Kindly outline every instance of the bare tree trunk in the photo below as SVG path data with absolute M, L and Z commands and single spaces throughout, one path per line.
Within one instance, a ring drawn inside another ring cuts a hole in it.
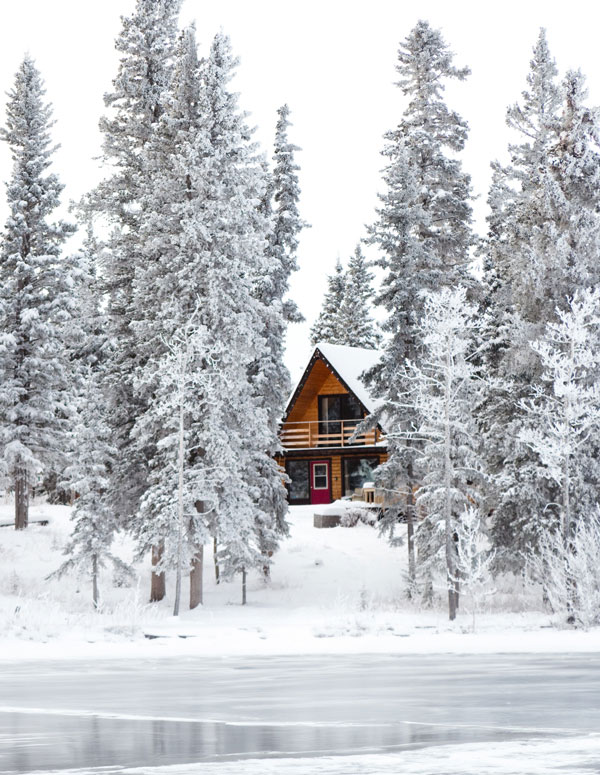
M 15 471 L 14 484 L 15 482 L 15 529 L 19 530 L 24 529 L 28 526 L 29 494 L 29 490 L 27 473 L 25 469 L 20 468 Z
M 98 576 L 98 560 L 97 555 L 94 554 L 92 557 L 92 582 L 93 604 L 95 609 L 98 609 L 99 603 Z
M 189 605 L 190 609 L 194 609 L 199 605 L 203 605 L 203 561 L 204 547 L 200 546 L 192 560 L 192 568 L 190 572 L 190 601 Z
M 151 581 L 151 587 L 150 602 L 154 602 L 162 600 L 165 596 L 166 590 L 165 572 L 157 573 L 153 570 Z M 164 545 L 162 541 L 152 547 L 152 565 L 155 566 L 160 562 L 164 549 Z
M 242 570 L 242 605 L 246 605 L 247 601 L 247 575 L 246 570 L 244 567 Z
M 220 584 L 220 571 L 218 561 L 218 547 L 217 538 L 215 535 L 213 543 L 213 558 L 215 574 L 215 578 L 216 584 Z
M 408 589 L 408 598 L 412 599 L 415 593 L 416 579 L 416 562 L 415 547 L 414 524 L 414 505 L 413 482 L 413 470 L 412 461 L 407 464 L 408 484 L 408 490 L 406 504 L 407 536 L 408 562 L 408 578 L 409 582 Z
M 573 528 L 571 516 L 570 491 L 570 458 L 568 453 L 564 462 L 563 471 L 563 479 L 564 483 L 563 492 L 563 507 L 562 522 L 563 540 L 565 555 L 567 595 L 567 623 L 575 624 L 575 617 L 574 613 L 576 605 L 577 589 L 577 582 L 570 569 L 569 559 L 574 554 L 573 539 Z
M 454 535 L 452 528 L 452 507 L 451 498 L 452 476 L 450 427 L 450 403 L 451 397 L 450 356 L 447 352 L 446 361 L 445 396 L 444 419 L 445 431 L 444 448 L 444 476 L 445 498 L 444 506 L 445 548 L 447 574 L 449 618 L 452 622 L 456 617 L 457 606 L 456 577 L 455 548 Z
M 194 609 L 199 605 L 203 604 L 203 567 L 204 547 L 201 545 L 196 547 L 195 554 L 192 560 L 192 568 L 190 572 L 190 596 L 189 605 L 190 609 Z M 205 510 L 204 502 L 200 501 L 196 501 L 195 506 L 198 513 L 203 514 Z

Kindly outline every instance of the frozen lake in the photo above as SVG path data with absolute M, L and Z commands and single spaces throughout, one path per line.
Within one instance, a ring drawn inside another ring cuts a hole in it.
M 430 773 L 539 772 L 516 760 L 530 755 L 543 772 L 600 773 L 600 663 L 595 655 L 355 656 L 326 657 L 194 658 L 136 661 L 132 660 L 4 663 L 0 673 L 0 773 L 79 771 L 83 773 L 157 772 L 248 773 L 292 772 L 305 773 Z

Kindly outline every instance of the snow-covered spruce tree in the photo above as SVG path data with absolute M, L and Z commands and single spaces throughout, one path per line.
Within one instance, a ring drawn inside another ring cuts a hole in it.
M 111 432 L 106 422 L 106 406 L 103 393 L 101 371 L 87 365 L 83 389 L 78 399 L 77 415 L 71 432 L 72 442 L 71 464 L 65 469 L 65 483 L 79 496 L 75 499 L 71 518 L 74 524 L 72 535 L 63 552 L 68 558 L 52 576 L 59 577 L 70 570 L 90 576 L 92 583 L 92 598 L 95 609 L 100 606 L 99 578 L 101 569 L 110 563 L 120 578 L 131 575 L 132 571 L 130 567 L 110 551 L 114 535 L 119 525 L 108 498 L 110 470 L 113 465 L 116 452 L 110 441 Z
M 152 464 L 148 490 L 142 495 L 139 519 L 135 526 L 140 556 L 159 543 L 163 549 L 157 572 L 175 569 L 176 583 L 173 614 L 179 615 L 182 576 L 184 572 L 199 571 L 196 585 L 191 587 L 190 608 L 203 602 L 201 563 L 203 546 L 210 536 L 204 514 L 214 508 L 206 494 L 214 492 L 218 476 L 203 465 L 205 450 L 196 448 L 195 423 L 206 418 L 206 403 L 210 395 L 209 374 L 202 362 L 206 352 L 207 332 L 195 322 L 199 316 L 197 307 L 186 324 L 179 329 L 165 345 L 165 354 L 146 364 L 147 372 L 152 366 L 152 378 L 155 394 L 149 411 L 139 418 L 135 427 L 136 436 L 156 435 L 156 421 L 162 421 L 162 432 Z
M 256 527 L 263 556 L 270 557 L 278 546 L 278 536 L 289 534 L 286 519 L 287 499 L 283 481 L 284 474 L 274 463 L 274 456 L 280 449 L 279 426 L 284 409 L 284 401 L 290 390 L 289 374 L 283 360 L 286 327 L 288 322 L 298 322 L 303 319 L 295 303 L 286 298 L 291 273 L 297 269 L 298 234 L 306 225 L 299 216 L 298 206 L 300 191 L 297 173 L 299 169 L 293 155 L 300 149 L 288 140 L 289 108 L 285 105 L 278 110 L 273 159 L 274 168 L 266 194 L 264 206 L 265 215 L 271 219 L 271 227 L 268 233 L 264 273 L 257 278 L 255 294 L 260 304 L 263 345 L 262 356 L 251 366 L 250 377 L 256 402 L 264 411 L 263 445 L 256 450 L 256 456 L 249 468 L 249 476 L 258 494 L 260 506 Z M 264 571 L 268 575 L 268 564 Z
M 458 602 L 456 545 L 455 541 L 456 521 L 465 506 L 476 501 L 475 487 L 482 474 L 477 454 L 477 433 L 472 410 L 478 387 L 476 368 L 472 362 L 476 309 L 467 300 L 467 290 L 463 287 L 454 290 L 446 289 L 425 295 L 423 316 L 416 331 L 420 346 L 417 359 L 399 367 L 394 379 L 403 387 L 399 393 L 398 408 L 413 418 L 413 425 L 407 427 L 403 414 L 397 412 L 400 422 L 390 425 L 389 437 L 397 441 L 408 439 L 418 444 L 418 464 L 422 482 L 416 494 L 416 505 L 425 516 L 418 529 L 417 541 L 424 563 L 430 566 L 443 555 L 447 581 L 450 620 L 455 619 Z
M 15 491 L 15 528 L 20 529 L 27 527 L 30 489 L 39 473 L 49 469 L 62 471 L 66 449 L 66 435 L 72 408 L 66 340 L 72 312 L 72 265 L 61 256 L 62 246 L 75 229 L 64 222 L 50 220 L 58 204 L 62 187 L 56 175 L 48 172 L 54 149 L 50 139 L 51 109 L 44 101 L 44 87 L 39 73 L 30 57 L 26 56 L 17 72 L 14 87 L 9 93 L 6 122 L 1 136 L 11 149 L 13 168 L 7 187 L 9 215 L 4 230 L 0 255 L 0 400 L 1 413 L 0 436 L 3 463 Z
M 328 288 L 324 298 L 321 311 L 310 331 L 311 342 L 314 346 L 319 342 L 327 342 L 333 344 L 342 344 L 343 332 L 340 327 L 339 313 L 344 299 L 345 287 L 345 273 L 339 258 L 338 258 L 333 272 L 327 279 Z
M 163 110 L 163 100 L 168 90 L 177 30 L 177 20 L 181 0 L 138 0 L 131 16 L 122 18 L 122 29 L 115 43 L 121 57 L 112 92 L 104 96 L 108 113 L 99 124 L 104 137 L 104 161 L 108 176 L 90 196 L 90 207 L 105 217 L 112 228 L 107 247 L 102 275 L 106 282 L 105 291 L 108 297 L 107 324 L 114 347 L 108 368 L 107 381 L 111 386 L 109 420 L 118 453 L 111 474 L 111 492 L 115 511 L 124 524 L 136 513 L 139 499 L 147 487 L 147 460 L 153 450 L 140 450 L 131 440 L 131 428 L 141 408 L 133 393 L 133 379 L 140 364 L 139 343 L 130 324 L 140 316 L 133 304 L 133 282 L 135 271 L 141 260 L 139 237 L 142 197 L 149 185 L 143 162 L 143 151 Z M 160 600 L 164 595 L 164 586 L 160 577 L 155 577 L 151 597 Z M 161 549 L 155 547 L 155 560 Z
M 539 468 L 538 477 L 551 479 L 557 486 L 560 497 L 557 503 L 546 505 L 545 512 L 550 514 L 544 521 L 550 523 L 557 515 L 565 548 L 569 550 L 576 526 L 580 519 L 592 513 L 597 503 L 600 483 L 597 437 L 600 427 L 600 290 L 587 290 L 574 296 L 567 310 L 557 310 L 558 322 L 547 324 L 545 338 L 530 345 L 540 357 L 543 370 L 540 384 L 533 386 L 531 399 L 522 402 L 526 423 L 518 438 L 535 453 Z M 549 529 L 556 528 L 556 524 L 548 524 Z
M 139 193 L 140 209 L 137 250 L 142 260 L 136 260 L 131 281 L 132 309 L 136 309 L 136 317 L 130 325 L 131 335 L 137 343 L 138 363 L 131 392 L 137 411 L 130 433 L 130 442 L 139 460 L 146 460 L 146 487 L 137 504 L 131 530 L 137 541 L 140 555 L 151 549 L 153 567 L 150 600 L 161 600 L 165 593 L 165 568 L 172 565 L 172 556 L 163 558 L 170 523 L 168 515 L 161 513 L 166 508 L 163 497 L 152 499 L 148 493 L 165 484 L 159 477 L 169 473 L 158 469 L 175 465 L 174 461 L 166 460 L 157 445 L 170 429 L 164 427 L 161 404 L 160 364 L 171 356 L 169 346 L 174 347 L 174 337 L 189 320 L 202 289 L 197 270 L 193 265 L 193 246 L 181 240 L 184 211 L 193 196 L 191 181 L 184 168 L 196 139 L 199 125 L 199 69 L 194 28 L 180 33 L 175 49 L 169 86 L 162 95 L 161 112 L 141 153 L 140 163 L 146 184 Z M 146 536 L 154 536 L 156 543 L 147 544 Z
M 529 394 L 531 385 L 540 379 L 542 367 L 539 357 L 527 344 L 542 337 L 546 324 L 556 320 L 557 309 L 565 309 L 568 300 L 579 289 L 598 284 L 599 214 L 598 185 L 600 169 L 596 113 L 585 106 L 582 79 L 579 73 L 569 73 L 561 89 L 556 81 L 557 71 L 542 30 L 536 44 L 522 104 L 509 108 L 507 122 L 520 136 L 521 142 L 510 146 L 512 164 L 504 168 L 496 165 L 490 201 L 492 208 L 485 266 L 494 287 L 486 314 L 488 347 L 484 354 L 485 367 L 497 378 L 481 412 L 482 442 L 485 447 L 491 486 L 487 501 L 494 514 L 493 536 L 502 566 L 516 567 L 527 546 L 533 545 L 545 525 L 539 523 L 547 503 L 558 500 L 555 482 L 540 478 L 532 451 L 517 439 L 524 421 L 522 402 Z M 531 294 L 531 287 L 543 287 L 543 293 Z
M 273 158 L 274 165 L 271 184 L 269 191 L 272 195 L 272 226 L 268 239 L 267 254 L 270 259 L 269 288 L 264 288 L 263 292 L 275 299 L 284 299 L 288 291 L 291 274 L 298 269 L 297 260 L 298 236 L 301 230 L 309 226 L 300 217 L 298 206 L 300 195 L 298 176 L 299 167 L 295 160 L 295 154 L 301 148 L 289 142 L 288 135 L 290 109 L 286 104 L 278 109 Z M 283 304 L 285 319 L 289 322 L 302 322 L 304 318 L 293 301 L 285 300 Z
M 150 464 L 152 486 L 163 487 L 168 472 L 162 447 L 167 433 L 157 380 L 164 347 L 189 320 L 196 307 L 195 326 L 203 332 L 194 400 L 198 406 L 189 417 L 186 465 L 193 495 L 203 514 L 188 531 L 188 545 L 198 547 L 191 578 L 192 600 L 197 601 L 201 576 L 202 546 L 208 532 L 219 539 L 223 561 L 221 570 L 226 574 L 268 563 L 257 544 L 256 526 L 263 515 L 265 526 L 273 516 L 262 511 L 261 491 L 256 485 L 257 465 L 273 479 L 280 474 L 269 453 L 269 416 L 257 400 L 251 371 L 265 351 L 265 306 L 257 296 L 257 278 L 267 275 L 266 236 L 270 225 L 260 204 L 264 199 L 266 183 L 262 162 L 257 156 L 235 96 L 227 88 L 235 64 L 226 36 L 216 35 L 207 61 L 198 65 L 193 31 L 187 30 L 181 37 L 170 98 L 144 155 L 153 184 L 144 198 L 141 234 L 146 269 L 137 273 L 135 290 L 149 302 L 136 305 L 147 312 L 136 324 L 139 339 L 149 342 L 155 353 L 145 364 L 136 383 L 140 395 L 148 396 L 148 405 L 135 424 L 134 437 L 141 449 L 157 445 Z M 147 493 L 133 528 L 140 552 L 148 549 L 148 540 L 159 540 L 168 519 L 168 503 Z M 168 531 L 164 535 L 166 556 L 158 568 L 174 567 Z
M 339 344 L 375 350 L 382 340 L 371 315 L 371 306 L 373 302 L 372 274 L 369 270 L 369 265 L 358 245 L 349 260 L 345 276 L 344 295 L 341 307 L 339 311 L 339 327 L 344 339 Z
M 243 580 L 248 569 L 258 566 L 265 568 L 270 565 L 270 553 L 278 544 L 278 535 L 286 532 L 284 494 L 280 472 L 271 455 L 278 448 L 277 424 L 281 395 L 266 401 L 261 392 L 266 372 L 254 372 L 255 365 L 263 357 L 281 374 L 281 363 L 272 339 L 282 324 L 280 319 L 274 319 L 279 304 L 271 306 L 269 298 L 257 298 L 258 278 L 268 276 L 273 269 L 266 248 L 270 225 L 260 205 L 268 185 L 249 130 L 237 107 L 237 97 L 227 88 L 237 62 L 232 55 L 229 39 L 220 33 L 215 37 L 205 66 L 202 110 L 211 143 L 207 155 L 205 179 L 210 180 L 207 230 L 212 239 L 206 246 L 212 284 L 207 288 L 212 307 L 207 326 L 213 334 L 214 362 L 223 382 L 215 398 L 221 397 L 222 418 L 212 420 L 222 424 L 229 441 L 213 451 L 213 464 L 226 467 L 225 480 L 219 485 L 216 518 L 216 534 L 221 548 L 222 570 L 225 576 L 242 571 Z M 287 238 L 280 224 L 279 248 L 289 271 L 294 264 L 295 236 L 300 224 L 289 219 Z M 291 207 L 296 194 L 292 191 L 283 197 L 284 182 L 281 178 L 281 196 L 274 213 L 276 219 Z M 279 286 L 284 293 L 287 284 L 285 270 Z M 246 375 L 245 385 L 241 381 L 242 369 Z
M 384 270 L 384 277 L 376 303 L 388 312 L 381 327 L 388 335 L 380 364 L 368 375 L 372 391 L 383 399 L 381 411 L 393 419 L 393 425 L 409 432 L 413 418 L 397 403 L 403 387 L 397 376 L 405 360 L 415 358 L 417 343 L 416 329 L 423 314 L 423 292 L 469 282 L 466 271 L 472 238 L 470 177 L 462 170 L 457 154 L 463 149 L 467 136 L 467 125 L 459 115 L 448 108 L 443 99 L 445 83 L 454 79 L 463 81 L 469 73 L 468 68 L 457 68 L 452 65 L 453 56 L 440 33 L 421 20 L 399 47 L 397 68 L 400 78 L 398 84 L 406 101 L 406 107 L 397 128 L 385 134 L 386 145 L 382 153 L 388 162 L 383 177 L 385 186 L 376 222 L 370 227 L 368 241 L 379 249 L 378 265 Z M 393 542 L 399 515 L 407 515 L 410 585 L 414 582 L 416 567 L 413 534 L 413 491 L 419 480 L 414 464 L 414 443 L 409 435 L 390 442 L 388 462 L 379 468 L 377 482 L 389 495 L 386 516 L 381 526 Z M 373 415 L 372 422 L 379 421 L 379 415 Z

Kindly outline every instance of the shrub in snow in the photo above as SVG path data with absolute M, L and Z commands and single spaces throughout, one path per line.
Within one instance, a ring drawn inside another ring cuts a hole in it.
M 355 506 L 345 509 L 340 518 L 340 525 L 343 527 L 354 527 L 360 522 L 371 526 L 375 525 L 377 518 L 376 512 L 372 509 L 359 506 Z
M 561 532 L 548 533 L 541 538 L 539 554 L 530 550 L 527 556 L 527 565 L 530 577 L 543 586 L 545 595 L 553 611 L 557 614 L 565 615 L 568 622 L 584 628 L 600 625 L 600 508 L 596 508 L 589 518 L 580 520 L 573 532 L 569 546 L 565 545 Z
M 492 567 L 495 556 L 495 550 L 489 551 L 486 547 L 483 521 L 477 509 L 471 506 L 465 508 L 456 523 L 455 541 L 456 547 L 456 571 L 455 582 L 463 594 L 468 598 L 472 615 L 473 632 L 475 629 L 475 617 L 486 597 L 495 593 L 493 585 Z

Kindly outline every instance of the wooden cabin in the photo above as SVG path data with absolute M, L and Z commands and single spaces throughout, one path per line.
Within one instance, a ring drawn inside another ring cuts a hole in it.
M 289 401 L 281 430 L 283 453 L 278 460 L 289 476 L 288 494 L 290 505 L 329 503 L 344 496 L 351 496 L 366 483 L 372 481 L 375 468 L 387 459 L 385 439 L 382 428 L 378 427 L 351 441 L 358 423 L 376 408 L 361 378 L 364 371 L 375 365 L 380 356 L 379 351 L 329 344 L 319 343 Z

